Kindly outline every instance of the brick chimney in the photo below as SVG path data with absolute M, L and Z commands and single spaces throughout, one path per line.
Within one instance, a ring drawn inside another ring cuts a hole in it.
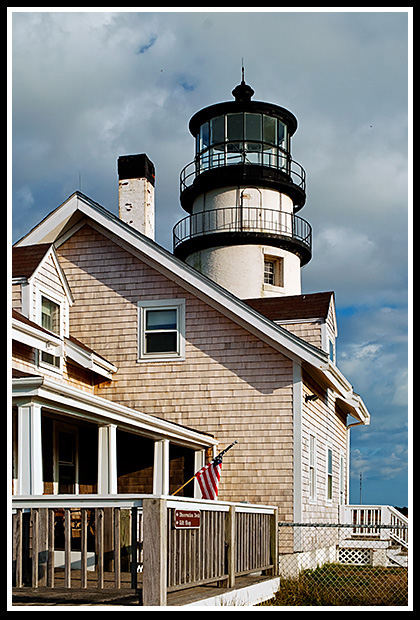
M 119 156 L 118 161 L 119 191 L 119 215 L 120 219 L 148 237 L 154 240 L 155 217 L 154 210 L 154 203 L 155 169 L 153 164 L 145 154 Z

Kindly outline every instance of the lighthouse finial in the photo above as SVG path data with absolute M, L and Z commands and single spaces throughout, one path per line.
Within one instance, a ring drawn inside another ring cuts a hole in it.
M 234 96 L 236 101 L 245 102 L 250 101 L 253 94 L 254 94 L 254 90 L 250 86 L 245 83 L 244 72 L 244 68 L 243 57 L 242 59 L 242 64 L 241 68 L 242 72 L 242 80 L 240 85 L 236 86 L 232 93 Z

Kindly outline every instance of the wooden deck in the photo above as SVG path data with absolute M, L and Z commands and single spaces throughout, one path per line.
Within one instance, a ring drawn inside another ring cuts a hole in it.
M 72 589 L 62 587 L 56 579 L 57 587 L 53 588 L 40 587 L 36 588 L 13 588 L 12 595 L 12 606 L 109 606 L 141 606 L 140 602 L 142 593 L 141 587 L 136 591 L 130 587 L 130 577 L 128 576 L 126 581 L 122 580 L 121 589 L 113 588 L 114 573 L 105 574 L 104 589 L 82 589 L 77 587 L 77 576 L 73 579 L 73 570 L 72 575 Z M 222 587 L 215 584 L 202 585 L 168 593 L 167 606 L 184 606 L 194 603 L 198 604 L 202 601 L 228 593 L 230 593 L 235 601 L 235 593 L 247 587 L 272 582 L 272 577 L 257 575 L 249 575 L 236 578 L 235 588 Z M 89 581 L 96 582 L 98 578 L 94 570 L 89 574 Z
M 13 602 L 17 605 L 82 605 L 140 605 L 144 607 L 182 605 L 192 598 L 218 597 L 216 604 L 235 604 L 228 593 L 239 590 L 241 582 L 253 584 L 262 580 L 257 575 L 277 576 L 277 509 L 273 507 L 238 503 L 159 496 L 137 496 L 111 497 L 83 496 L 77 497 L 41 496 L 24 498 L 20 497 L 15 500 L 13 548 Z M 130 518 L 125 529 L 124 549 L 126 553 L 122 555 L 121 513 Z M 184 523 L 184 515 L 192 513 L 198 524 Z M 220 596 L 224 591 L 229 602 L 220 603 Z M 76 514 L 81 527 L 71 527 Z M 246 593 L 237 599 L 252 601 Z M 91 563 L 95 553 L 95 571 Z M 94 526 L 88 527 L 91 518 Z

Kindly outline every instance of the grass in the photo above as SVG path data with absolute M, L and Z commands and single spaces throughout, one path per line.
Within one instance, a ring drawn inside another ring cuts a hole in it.
M 337 564 L 327 564 L 312 570 L 303 570 L 297 579 L 281 579 L 280 589 L 274 598 L 261 605 L 269 606 L 408 606 L 408 595 L 407 570 L 399 567 L 389 568 L 366 566 L 353 566 Z

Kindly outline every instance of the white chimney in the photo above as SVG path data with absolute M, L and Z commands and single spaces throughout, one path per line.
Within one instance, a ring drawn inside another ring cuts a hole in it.
M 120 219 L 148 237 L 154 240 L 155 217 L 154 210 L 155 172 L 154 165 L 145 154 L 132 155 L 122 156 L 118 158 L 119 193 L 119 215 Z

